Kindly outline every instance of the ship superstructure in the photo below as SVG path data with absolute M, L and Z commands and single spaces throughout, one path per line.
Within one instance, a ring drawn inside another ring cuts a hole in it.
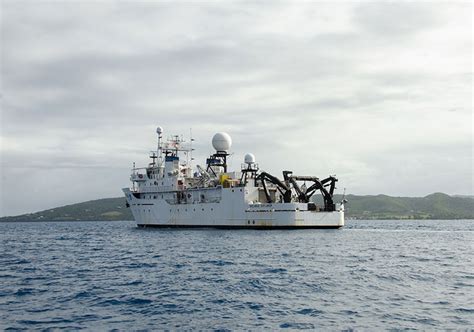
M 193 138 L 187 142 L 180 136 L 172 136 L 163 141 L 163 128 L 157 127 L 158 143 L 157 150 L 152 152 L 150 156 L 152 160 L 147 167 L 139 168 L 133 167 L 131 175 L 132 187 L 123 189 L 129 206 L 139 227 L 207 227 L 230 228 L 338 228 L 344 226 L 344 202 L 336 204 L 332 199 L 337 180 L 333 175 L 323 179 L 312 176 L 299 176 L 284 170 L 282 179 L 260 170 L 253 154 L 246 154 L 239 171 L 228 171 L 227 160 L 232 143 L 231 137 L 226 133 L 216 133 L 211 141 L 215 152 L 206 159 L 206 167 L 192 165 Z M 316 204 L 312 199 L 315 193 L 322 194 L 322 204 Z

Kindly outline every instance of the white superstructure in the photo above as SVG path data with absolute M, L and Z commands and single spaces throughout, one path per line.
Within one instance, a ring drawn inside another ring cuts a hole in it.
M 344 226 L 344 203 L 337 204 L 333 203 L 333 194 L 337 179 L 332 176 L 322 180 L 312 176 L 295 176 L 289 171 L 283 171 L 283 181 L 266 172 L 260 171 L 254 155 L 250 153 L 246 154 L 240 171 L 228 171 L 227 160 L 232 143 L 231 137 L 223 132 L 215 134 L 212 140 L 212 144 L 216 152 L 206 159 L 206 167 L 197 166 L 194 170 L 192 166 L 192 138 L 188 144 L 179 136 L 173 136 L 164 142 L 162 138 L 163 128 L 157 127 L 158 145 L 157 151 L 151 154 L 152 161 L 146 168 L 133 168 L 131 176 L 132 188 L 123 188 L 129 206 L 139 227 L 211 227 L 234 228 L 338 228 Z M 324 204 L 318 205 L 310 200 L 316 192 L 321 192 Z

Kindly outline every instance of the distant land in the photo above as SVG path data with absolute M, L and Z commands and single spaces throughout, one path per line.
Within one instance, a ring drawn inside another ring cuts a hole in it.
M 423 197 L 395 197 L 384 195 L 369 195 L 365 196 L 351 195 L 345 195 L 348 202 L 346 205 L 346 217 L 353 219 L 474 219 L 474 196 L 452 196 L 442 193 L 434 193 Z M 341 195 L 334 195 L 336 203 L 342 199 Z
M 474 219 L 474 196 L 451 196 L 441 193 L 435 193 L 424 197 L 395 197 L 384 195 L 368 195 L 364 196 L 354 195 L 346 195 L 345 198 L 349 201 L 346 205 L 346 219 Z M 108 198 L 89 201 L 55 208 L 33 213 L 0 218 L 0 222 L 31 221 L 100 221 L 133 220 L 130 209 L 125 207 L 125 197 Z M 342 195 L 335 195 L 335 201 L 338 202 L 342 200 Z

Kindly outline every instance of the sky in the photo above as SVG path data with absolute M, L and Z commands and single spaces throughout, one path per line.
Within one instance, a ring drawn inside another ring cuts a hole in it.
M 0 216 L 21 214 L 98 198 L 121 196 L 121 188 L 130 186 L 129 175 L 133 162 L 144 166 L 149 162 L 148 153 L 156 147 L 156 126 L 163 126 L 165 135 L 194 133 L 196 164 L 205 164 L 204 158 L 212 152 L 211 140 L 214 133 L 223 131 L 233 138 L 231 167 L 239 168 L 246 152 L 253 152 L 261 169 L 281 177 L 281 170 L 293 170 L 295 174 L 324 177 L 335 174 L 339 179 L 337 192 L 407 196 L 423 196 L 435 192 L 473 195 L 473 61 L 472 2 L 370 2 L 236 1 L 228 2 L 44 1 L 0 0 L 1 106 L 0 148 L 1 176 Z

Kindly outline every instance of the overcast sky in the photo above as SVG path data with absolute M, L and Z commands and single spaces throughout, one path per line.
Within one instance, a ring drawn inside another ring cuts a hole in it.
M 253 2 L 212 3 L 55 1 L 49 2 L 1 0 L 1 215 L 19 214 L 97 198 L 121 196 L 121 187 L 129 186 L 129 170 L 134 160 L 140 166 L 148 162 L 148 152 L 156 146 L 155 126 L 163 126 L 166 134 L 188 134 L 191 127 L 196 141 L 196 163 L 204 164 L 206 155 L 212 152 L 210 141 L 216 131 L 227 131 L 233 138 L 231 165 L 239 168 L 245 152 L 253 152 L 261 168 L 281 177 L 281 170 L 289 169 L 300 175 L 337 175 L 339 193 L 345 187 L 348 193 L 422 196 L 435 192 L 454 194 L 473 194 L 472 47 L 472 4 L 468 2 L 348 2 Z

